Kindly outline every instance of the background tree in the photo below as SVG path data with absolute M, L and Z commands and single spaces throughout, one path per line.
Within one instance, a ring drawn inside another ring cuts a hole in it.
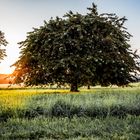
M 4 33 L 0 31 L 0 60 L 2 60 L 6 55 L 5 49 L 1 48 L 1 46 L 6 46 L 8 42 L 6 40 L 4 36 Z
M 28 33 L 26 40 L 19 43 L 21 46 L 21 55 L 18 61 L 13 65 L 17 67 L 16 68 L 14 73 L 16 78 L 15 79 L 16 82 L 23 82 L 28 85 L 51 84 L 63 84 L 68 83 L 71 87 L 71 91 L 78 91 L 78 87 L 84 85 L 92 85 L 99 84 L 107 86 L 111 84 L 120 85 L 125 85 L 134 80 L 135 75 L 130 74 L 139 71 L 139 65 L 136 60 L 138 56 L 130 50 L 129 40 L 131 36 L 127 31 L 127 29 L 123 26 L 126 19 L 126 17 L 120 18 L 115 14 L 98 14 L 96 5 L 93 4 L 91 8 L 88 8 L 89 12 L 85 16 L 78 13 L 74 13 L 71 11 L 65 14 L 63 18 L 56 17 L 56 19 L 50 19 L 49 22 L 44 21 L 44 25 L 39 28 L 34 28 L 33 31 Z

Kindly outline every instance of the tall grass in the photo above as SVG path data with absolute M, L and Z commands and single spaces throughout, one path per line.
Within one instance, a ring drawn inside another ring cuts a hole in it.
M 97 139 L 100 140 L 129 140 L 127 139 L 134 140 L 138 140 L 140 137 L 140 117 L 135 117 L 129 116 L 124 119 L 120 119 L 112 117 L 106 118 L 105 119 L 99 118 L 95 118 L 75 117 L 71 118 L 73 119 L 65 118 L 50 118 L 38 117 L 30 120 L 26 119 L 20 119 L 18 118 L 14 119 L 10 119 L 6 122 L 1 123 L 0 126 L 2 128 L 0 132 L 0 138 L 3 139 L 40 139 L 49 140 L 47 139 L 64 140 L 68 139 L 71 140 L 73 139 L 78 140 L 76 139 L 83 140 L 93 140 Z
M 140 97 L 139 90 L 135 90 L 132 94 L 130 90 L 130 93 L 129 93 L 125 91 L 116 90 L 112 90 L 108 89 L 110 90 L 97 91 L 92 93 L 93 92 L 83 92 L 79 94 L 75 94 L 71 93 L 63 94 L 56 92 L 53 94 L 47 93 L 49 92 L 44 92 L 40 93 L 39 91 L 28 91 L 20 93 L 17 92 L 19 91 L 13 91 L 12 95 L 9 93 L 1 94 L 0 102 L 0 106 L 1 110 L 0 113 L 0 117 L 9 113 L 5 118 L 7 118 L 11 116 L 16 117 L 25 117 L 30 118 L 42 115 L 50 117 L 68 117 L 70 118 L 76 115 L 76 116 L 99 117 L 115 116 L 119 117 L 123 117 L 129 115 L 136 115 L 136 116 L 140 115 Z
M 79 93 L 70 93 L 66 90 L 62 91 L 62 90 L 45 90 L 37 89 L 39 90 L 0 90 L 0 128 L 1 126 L 0 135 L 0 139 L 45 139 L 49 140 L 54 139 L 67 140 L 91 140 L 100 139 L 106 140 L 110 139 L 119 140 L 128 140 L 126 139 L 134 140 L 140 138 L 140 90 L 137 88 L 97 88 L 89 91 L 84 89 Z

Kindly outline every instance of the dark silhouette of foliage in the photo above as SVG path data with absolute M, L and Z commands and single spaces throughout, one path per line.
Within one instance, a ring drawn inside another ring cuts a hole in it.
M 6 46 L 8 42 L 6 40 L 4 36 L 4 33 L 0 31 L 0 60 L 4 60 L 2 59 L 6 56 L 5 49 L 1 48 L 1 46 Z
M 130 49 L 129 41 L 131 36 L 127 31 L 127 30 L 124 26 L 126 19 L 126 17 L 120 18 L 115 14 L 110 14 L 106 13 L 100 14 L 97 11 L 97 7 L 94 3 L 91 8 L 88 8 L 89 12 L 85 15 L 74 13 L 71 11 L 65 14 L 63 18 L 56 17 L 56 19 L 51 19 L 47 22 L 45 21 L 43 26 L 39 28 L 34 28 L 33 32 L 29 32 L 27 38 L 23 41 L 19 43 L 21 46 L 21 55 L 18 61 L 13 65 L 17 67 L 14 73 L 16 77 L 15 82 L 23 82 L 28 85 L 51 84 L 59 84 L 59 85 L 67 83 L 71 86 L 71 91 L 78 91 L 78 87 L 84 85 L 91 85 L 100 84 L 103 86 L 107 86 L 113 84 L 121 86 L 126 85 L 130 82 L 135 81 L 135 75 L 133 74 L 139 72 L 139 64 L 136 60 L 140 57 L 135 53 L 133 53 Z

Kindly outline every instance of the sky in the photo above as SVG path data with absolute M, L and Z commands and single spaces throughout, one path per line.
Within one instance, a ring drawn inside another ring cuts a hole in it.
M 55 16 L 63 17 L 64 14 L 70 10 L 74 12 L 78 12 L 82 14 L 86 14 L 88 12 L 86 7 L 90 7 L 93 2 L 98 6 L 98 9 L 99 13 L 115 13 L 120 17 L 126 16 L 128 20 L 125 25 L 128 29 L 128 32 L 133 35 L 133 36 L 130 41 L 131 47 L 132 45 L 132 50 L 139 49 L 140 49 L 139 43 L 140 35 L 140 27 L 139 29 L 140 23 L 140 0 L 0 0 L 0 30 L 5 33 L 5 36 L 6 40 L 10 43 L 5 47 L 6 49 L 7 57 L 5 57 L 5 59 L 1 61 L 0 66 L 0 73 L 10 73 L 12 72 L 14 68 L 9 67 L 14 63 L 15 63 L 19 56 L 20 49 L 17 43 L 26 39 L 27 32 L 33 31 L 32 27 L 38 28 L 38 27 L 43 25 L 44 20 L 48 21 L 51 17 L 57 17 Z

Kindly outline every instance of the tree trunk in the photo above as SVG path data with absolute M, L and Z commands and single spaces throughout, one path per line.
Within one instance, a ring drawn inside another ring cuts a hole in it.
M 70 91 L 73 92 L 79 92 L 78 88 L 78 84 L 76 83 L 71 83 L 71 87 Z
M 88 85 L 87 89 L 90 89 L 90 85 Z

